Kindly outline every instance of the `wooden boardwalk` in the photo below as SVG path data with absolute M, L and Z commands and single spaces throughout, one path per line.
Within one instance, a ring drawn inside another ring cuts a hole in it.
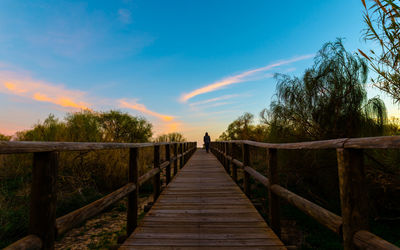
M 223 167 L 211 153 L 207 154 L 204 150 L 197 150 L 185 167 L 179 171 L 174 179 L 162 193 L 156 203 L 144 218 L 134 232 L 119 249 L 246 249 L 286 249 L 281 241 L 268 226 L 248 199 L 226 173 Z

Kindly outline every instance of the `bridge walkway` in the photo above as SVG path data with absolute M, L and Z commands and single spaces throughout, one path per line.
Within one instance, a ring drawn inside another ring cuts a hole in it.
M 173 180 L 162 193 L 157 201 L 128 239 L 123 244 L 120 249 L 246 249 L 286 249 L 281 241 L 268 226 L 249 200 L 240 189 L 226 173 L 223 167 L 213 155 L 202 150 L 198 149 L 184 168 L 180 170 Z

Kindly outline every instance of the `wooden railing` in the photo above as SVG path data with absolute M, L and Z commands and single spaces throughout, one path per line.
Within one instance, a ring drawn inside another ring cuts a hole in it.
M 295 143 L 286 143 L 278 144 L 249 141 L 227 141 L 211 143 L 211 150 L 224 166 L 227 172 L 231 174 L 233 179 L 237 182 L 237 167 L 242 168 L 244 172 L 243 181 L 243 189 L 246 195 L 250 196 L 250 188 L 249 181 L 251 177 L 264 185 L 268 190 L 268 214 L 270 226 L 279 237 L 280 233 L 280 198 L 297 208 L 343 238 L 344 249 L 400 249 L 368 231 L 368 199 L 363 160 L 363 149 L 400 149 L 400 136 L 388 137 L 355 138 L 351 139 L 347 138 L 331 140 Z M 278 160 L 277 149 L 290 150 L 315 149 L 336 149 L 337 155 L 341 207 L 341 217 L 296 194 L 279 185 L 277 164 Z M 262 175 L 250 166 L 249 146 L 266 149 L 267 158 L 267 176 Z M 243 162 L 233 157 L 232 150 L 233 144 L 240 144 Z
M 161 184 L 160 175 L 161 171 L 166 167 L 166 183 L 168 184 L 171 179 L 171 164 L 174 168 L 173 175 L 177 174 L 178 168 L 178 160 L 180 168 L 184 166 L 196 149 L 196 142 L 170 143 L 91 143 L 69 142 L 24 142 L 0 142 L 0 154 L 27 153 L 33 153 L 33 161 L 31 195 L 29 223 L 29 235 L 8 246 L 6 249 L 54 249 L 54 242 L 56 237 L 63 234 L 72 228 L 77 226 L 88 219 L 98 214 L 108 207 L 125 197 L 128 196 L 127 217 L 127 235 L 129 236 L 137 226 L 138 200 L 139 187 L 145 182 L 153 178 L 153 193 L 154 199 L 157 199 L 160 193 Z M 107 149 L 129 149 L 128 183 L 124 186 L 102 198 L 70 213 L 56 219 L 56 186 L 59 152 L 62 151 L 75 151 L 104 150 Z M 154 168 L 143 175 L 139 177 L 138 172 L 140 148 L 154 147 Z M 160 163 L 160 147 L 165 147 L 166 155 L 166 160 Z M 173 148 L 173 155 L 171 158 L 171 145 Z

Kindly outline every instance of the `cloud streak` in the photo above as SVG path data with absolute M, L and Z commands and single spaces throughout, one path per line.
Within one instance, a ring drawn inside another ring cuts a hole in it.
M 233 95 L 226 95 L 218 97 L 205 100 L 197 102 L 191 103 L 190 102 L 190 106 L 195 107 L 193 106 L 198 106 L 215 102 L 219 101 L 226 100 L 240 96 L 241 95 L 235 94 L 231 94 Z
M 138 104 L 136 100 L 132 100 L 121 99 L 119 102 L 120 107 L 125 108 L 127 108 L 139 111 L 146 114 L 156 117 L 166 122 L 170 122 L 175 118 L 172 116 L 164 115 L 147 109 L 145 105 L 139 103 Z
M 309 55 L 305 55 L 297 57 L 287 60 L 283 60 L 276 63 L 270 64 L 266 66 L 244 72 L 240 74 L 225 78 L 221 80 L 200 88 L 193 91 L 189 93 L 183 94 L 180 99 L 181 102 L 186 102 L 190 99 L 196 96 L 207 93 L 212 92 L 227 86 L 249 80 L 248 77 L 254 77 L 258 73 L 266 71 L 274 68 L 280 66 L 285 65 L 310 58 L 314 56 L 314 53 Z
M 0 70 L 0 92 L 9 95 L 17 96 L 39 102 L 47 103 L 68 109 L 77 111 L 84 109 L 89 109 L 97 106 L 105 100 L 100 97 L 90 97 L 91 102 L 86 101 L 89 99 L 86 92 L 74 89 L 68 89 L 62 85 L 57 85 L 48 82 L 32 79 L 26 72 L 18 71 Z M 174 116 L 161 114 L 149 109 L 144 105 L 136 101 L 138 100 L 118 99 L 109 99 L 106 103 L 111 104 L 112 108 L 119 107 L 138 111 L 143 114 L 157 118 L 162 122 L 157 122 L 157 125 L 161 128 L 163 132 L 171 132 L 176 131 L 182 126 L 180 121 L 176 121 Z M 0 129 L 5 130 L 4 128 L 0 128 Z
M 15 95 L 27 98 L 41 102 L 45 102 L 54 104 L 62 107 L 76 109 L 89 109 L 90 104 L 84 101 L 85 92 L 80 91 L 76 90 L 72 90 L 68 89 L 61 85 L 56 85 L 48 83 L 41 81 L 37 81 L 25 76 L 20 76 L 12 72 L 0 71 L 0 92 L 7 94 Z

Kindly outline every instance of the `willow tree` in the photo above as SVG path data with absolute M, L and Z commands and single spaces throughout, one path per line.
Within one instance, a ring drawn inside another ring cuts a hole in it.
M 400 100 L 400 7 L 398 1 L 388 0 L 370 0 L 368 1 L 362 0 L 365 9 L 364 16 L 364 21 L 366 25 L 364 36 L 365 39 L 371 41 L 376 42 L 378 49 L 376 50 L 370 50 L 369 52 L 360 50 L 359 51 L 369 62 L 374 71 L 378 74 L 378 78 L 373 81 L 375 86 L 386 92 L 398 103 Z
M 324 139 L 346 137 L 355 137 L 381 134 L 386 120 L 386 109 L 384 103 L 377 97 L 367 100 L 366 84 L 368 73 L 368 67 L 364 59 L 345 50 L 340 38 L 334 42 L 326 43 L 314 58 L 314 66 L 306 70 L 302 78 L 279 74 L 275 76 L 277 80 L 277 99 L 271 103 L 269 110 L 265 109 L 261 114 L 265 122 L 270 125 L 271 135 L 277 138 L 294 138 L 302 140 L 313 139 Z

